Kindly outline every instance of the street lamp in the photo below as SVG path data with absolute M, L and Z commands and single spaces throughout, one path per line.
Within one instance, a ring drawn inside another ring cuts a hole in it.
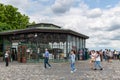
M 38 36 L 36 32 L 35 34 L 34 37 L 35 35 L 36 46 L 36 50 L 37 50 L 37 36 Z M 36 51 L 36 52 L 37 52 L 37 51 Z
M 39 52 L 38 43 L 37 36 L 38 36 L 36 32 L 35 35 L 34 35 L 36 39 L 36 52 L 38 56 L 38 58 L 37 58 L 39 62 Z
M 36 32 L 35 37 L 37 37 L 37 33 Z

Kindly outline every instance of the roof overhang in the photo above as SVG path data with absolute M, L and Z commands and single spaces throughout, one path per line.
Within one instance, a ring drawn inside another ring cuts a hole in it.
M 62 33 L 69 34 L 81 37 L 86 39 L 90 38 L 89 37 L 80 33 L 67 29 L 47 29 L 33 28 L 28 28 L 26 29 L 14 30 L 10 31 L 0 32 L 0 36 L 11 35 L 19 34 L 26 33 L 41 33 L 39 32 L 48 33 Z

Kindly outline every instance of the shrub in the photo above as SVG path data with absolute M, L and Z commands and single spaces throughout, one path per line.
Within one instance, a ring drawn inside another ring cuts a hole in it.
M 0 53 L 0 57 L 3 57 L 3 53 L 1 51 Z

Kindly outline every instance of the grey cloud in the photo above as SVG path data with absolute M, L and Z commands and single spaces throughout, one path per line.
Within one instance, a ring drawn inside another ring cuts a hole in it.
M 95 31 L 103 31 L 104 29 L 100 27 L 93 27 L 95 28 L 90 28 L 90 30 Z
M 107 45 L 111 43 L 107 41 L 108 42 L 100 42 L 97 44 L 102 45 Z
M 109 36 L 106 35 L 108 34 L 102 35 L 104 34 L 95 35 L 95 37 L 97 37 L 101 40 L 108 40 L 106 41 L 115 40 L 120 40 L 120 36 L 119 33 L 118 32 L 115 33 L 118 33 L 118 34 Z M 104 41 L 103 43 L 105 44 L 108 43 Z
M 57 7 L 52 7 L 53 12 L 56 13 L 65 13 L 68 9 L 69 8 L 59 7 L 55 6 Z
M 90 10 L 85 14 L 88 18 L 95 18 L 99 17 L 103 14 L 101 9 L 97 8 Z
M 99 41 L 91 42 L 97 45 L 105 45 L 105 46 L 110 44 L 110 40 L 104 40 L 104 42 L 101 38 Z
M 110 26 L 111 27 L 106 28 L 106 31 L 112 31 L 120 29 L 120 24 L 114 24 Z
M 67 12 L 65 11 L 69 11 L 69 9 L 70 9 L 72 5 L 74 0 L 56 0 L 55 3 L 56 4 L 53 4 L 51 8 L 54 13 L 59 14 Z
M 114 24 L 109 27 L 107 27 L 103 28 L 99 27 L 89 28 L 93 31 L 112 31 L 119 30 L 120 28 L 120 24 Z
M 101 16 L 103 14 L 87 14 L 87 17 L 90 18 L 96 18 Z
M 111 40 L 120 40 L 120 35 L 116 35 L 112 37 Z M 118 32 L 118 34 L 119 34 L 119 33 Z

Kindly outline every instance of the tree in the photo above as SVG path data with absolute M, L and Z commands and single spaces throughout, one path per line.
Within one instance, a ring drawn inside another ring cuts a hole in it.
M 11 5 L 5 5 L 0 3 L 0 31 L 9 30 L 19 29 L 23 29 L 26 28 L 27 25 L 30 24 L 29 21 L 29 17 L 24 14 L 20 14 L 22 13 L 18 12 L 18 8 L 16 8 Z

